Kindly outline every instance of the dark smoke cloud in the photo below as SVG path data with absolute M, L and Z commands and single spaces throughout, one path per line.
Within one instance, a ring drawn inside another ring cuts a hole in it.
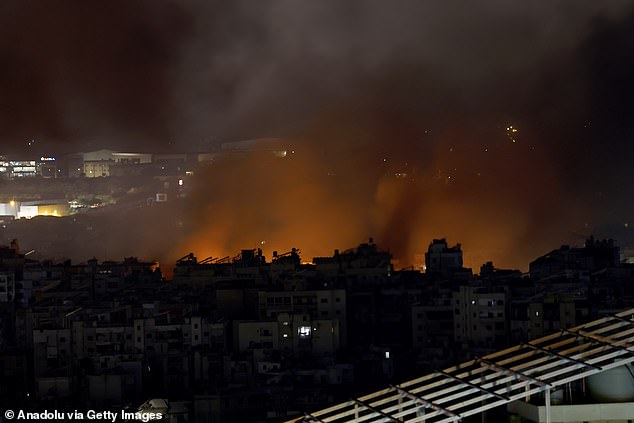
M 375 1 L 320 2 L 300 1 L 199 1 L 183 2 L 65 2 L 63 7 L 45 2 L 8 2 L 0 6 L 0 138 L 4 144 L 38 136 L 81 149 L 107 145 L 123 148 L 193 150 L 225 140 L 268 135 L 283 136 L 298 152 L 284 162 L 255 157 L 221 163 L 198 178 L 196 193 L 190 200 L 190 218 L 195 229 L 177 248 L 204 248 L 216 256 L 266 240 L 272 248 L 302 247 L 307 254 L 328 254 L 332 248 L 352 245 L 372 234 L 406 264 L 412 263 L 433 235 L 464 241 L 472 265 L 491 257 L 506 265 L 524 266 L 527 259 L 553 244 L 573 238 L 573 232 L 606 218 L 622 219 L 632 212 L 618 181 L 631 173 L 625 169 L 631 135 L 631 88 L 625 90 L 632 67 L 632 7 L 629 1 L 593 2 L 588 1 L 512 2 L 497 0 L 467 2 Z M 514 144 L 505 128 L 511 124 L 520 129 Z
M 92 141 L 92 149 L 102 145 L 117 145 L 160 142 L 170 136 L 165 124 L 171 112 L 173 78 L 172 69 L 178 60 L 178 48 L 189 30 L 191 14 L 172 3 L 141 2 L 137 1 L 107 2 L 70 1 L 62 3 L 40 1 L 8 2 L 0 4 L 0 138 L 2 145 L 19 152 L 23 150 L 27 140 L 34 139 L 59 150 L 66 142 L 83 149 Z

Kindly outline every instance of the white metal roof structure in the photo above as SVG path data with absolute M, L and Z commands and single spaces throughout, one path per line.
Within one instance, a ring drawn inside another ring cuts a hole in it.
M 459 422 L 464 418 L 544 391 L 547 421 L 550 421 L 550 389 L 613 368 L 634 362 L 634 308 L 574 328 L 568 329 L 439 371 L 318 411 L 310 413 L 291 421 L 308 423 L 327 422 L 422 422 L 426 423 Z

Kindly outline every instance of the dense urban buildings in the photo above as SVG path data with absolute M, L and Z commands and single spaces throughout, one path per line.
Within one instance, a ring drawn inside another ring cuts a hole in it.
M 0 421 L 80 420 L 145 420 L 154 412 L 170 422 L 372 423 L 394 421 L 413 423 L 630 423 L 634 421 L 634 167 L 634 3 L 630 1 L 325 1 L 303 0 L 166 1 L 130 0 L 122 1 L 0 1 Z M 101 417 L 79 417 L 79 413 L 103 410 Z
M 0 377 L 3 381 L 0 402 L 29 409 L 124 408 L 135 410 L 148 401 L 167 412 L 173 421 L 281 421 L 350 397 L 436 369 L 608 315 L 634 305 L 634 266 L 622 261 L 615 241 L 588 239 L 584 247 L 562 247 L 532 261 L 529 273 L 495 268 L 491 262 L 485 263 L 477 274 L 462 266 L 462 247 L 449 247 L 446 239 L 432 240 L 420 270 L 394 270 L 389 252 L 381 250 L 371 239 L 355 248 L 305 262 L 296 249 L 266 259 L 261 250 L 242 250 L 236 257 L 199 259 L 190 253 L 176 262 L 172 278 L 166 279 L 157 263 L 130 257 L 117 261 L 58 262 L 29 259 L 16 241 L 0 249 Z

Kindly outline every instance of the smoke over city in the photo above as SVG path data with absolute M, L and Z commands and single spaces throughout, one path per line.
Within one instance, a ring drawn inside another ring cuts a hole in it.
M 467 265 L 477 266 L 489 258 L 506 266 L 526 267 L 526 259 L 565 240 L 576 242 L 597 224 L 625 220 L 632 212 L 627 193 L 614 188 L 614 181 L 629 175 L 626 159 L 630 153 L 631 125 L 621 108 L 629 94 L 622 89 L 632 64 L 632 8 L 629 2 L 507 2 L 493 0 L 455 5 L 445 2 L 310 2 L 306 1 L 236 2 L 195 1 L 181 2 L 66 3 L 61 7 L 42 2 L 8 2 L 0 6 L 0 141 L 11 151 L 82 151 L 106 147 L 151 151 L 197 151 L 218 148 L 221 142 L 267 136 L 279 137 L 288 157 L 275 158 L 259 153 L 221 161 L 194 176 L 183 214 L 187 230 L 173 234 L 168 251 L 171 259 L 192 250 L 200 255 L 231 255 L 241 248 L 261 247 L 267 251 L 301 248 L 305 259 L 358 243 L 372 235 L 381 246 L 390 249 L 402 265 L 421 264 L 419 255 L 433 236 L 464 243 Z M 160 225 L 148 218 L 150 229 Z

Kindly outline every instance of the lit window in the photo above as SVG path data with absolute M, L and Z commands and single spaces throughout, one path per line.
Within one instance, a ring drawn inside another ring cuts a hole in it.
M 309 326 L 300 326 L 298 329 L 298 335 L 301 337 L 307 337 L 311 335 L 311 327 Z
M 389 351 L 385 351 L 385 358 L 388 359 L 390 358 L 390 353 Z

